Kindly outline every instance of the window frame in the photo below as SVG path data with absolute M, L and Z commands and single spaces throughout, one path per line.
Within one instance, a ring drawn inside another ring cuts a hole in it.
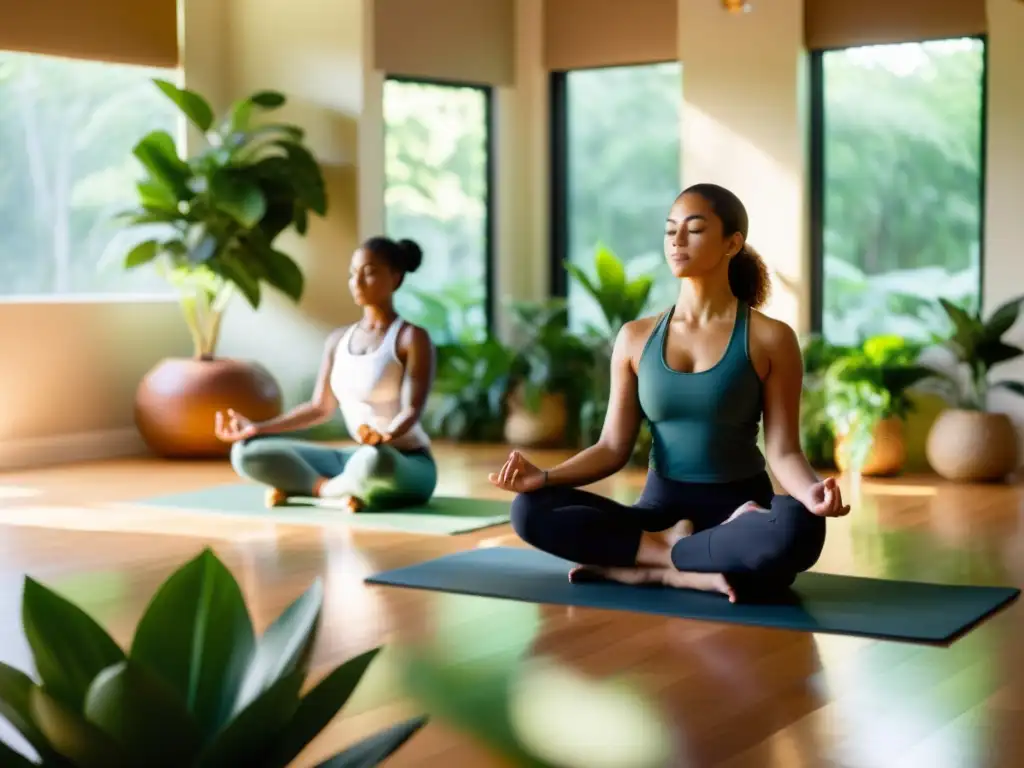
M 810 326 L 812 334 L 819 335 L 823 334 L 824 306 L 824 258 L 826 171 L 825 148 L 825 99 L 824 56 L 829 53 L 868 46 L 838 46 L 811 50 L 808 57 L 809 115 L 808 127 L 809 199 L 808 231 L 810 247 Z M 978 307 L 985 307 L 986 222 L 987 210 L 986 197 L 987 175 L 989 43 L 987 33 L 935 39 L 940 40 L 965 39 L 976 40 L 982 43 L 982 68 L 980 101 L 979 192 Z M 930 40 L 908 40 L 903 43 L 924 43 Z
M 407 76 L 387 73 L 384 77 L 383 83 L 391 82 L 432 86 L 442 88 L 458 88 L 479 91 L 484 97 L 485 147 L 485 182 L 484 205 L 485 214 L 484 237 L 484 302 L 485 330 L 488 335 L 494 332 L 496 301 L 496 250 L 497 222 L 495 202 L 496 174 L 497 126 L 495 105 L 496 91 L 492 84 L 469 81 Z M 388 127 L 385 116 L 382 112 L 381 128 L 383 141 L 382 146 L 386 147 Z M 387 231 L 387 206 L 382 204 L 382 221 Z M 387 185 L 386 168 L 382 167 L 382 189 L 386 192 Z
M 167 283 L 165 291 L 154 290 L 118 291 L 100 290 L 78 293 L 31 293 L 9 294 L 0 292 L 0 306 L 27 305 L 41 306 L 50 305 L 92 305 L 97 306 L 139 304 L 153 304 L 176 305 L 180 303 L 180 295 Z M 172 67 L 163 67 L 131 61 L 122 62 L 73 57 L 56 53 L 46 53 L 35 51 L 0 48 L 0 53 L 20 54 L 73 62 L 87 62 L 93 64 L 108 65 L 161 71 L 165 73 L 165 78 L 179 87 L 185 87 L 186 74 L 182 64 Z M 173 135 L 176 147 L 180 153 L 188 141 L 188 120 L 180 111 L 176 111 Z
M 569 166 L 569 115 L 568 86 L 569 75 L 575 72 L 590 72 L 608 69 L 621 69 L 672 64 L 685 65 L 681 58 L 621 63 L 550 71 L 548 87 L 549 107 L 549 182 L 548 186 L 549 234 L 549 297 L 557 299 L 568 299 L 569 273 L 565 266 L 569 253 L 571 229 L 569 210 L 569 182 L 571 170 Z

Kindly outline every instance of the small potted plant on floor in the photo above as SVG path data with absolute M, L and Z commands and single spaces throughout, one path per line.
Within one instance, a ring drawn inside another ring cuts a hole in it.
M 953 407 L 943 411 L 932 425 L 928 435 L 926 453 L 930 465 L 943 478 L 959 481 L 990 481 L 1003 479 L 1017 468 L 1019 462 L 1017 433 L 1008 415 L 988 411 L 988 394 L 992 389 L 1003 388 L 1024 397 L 1024 383 L 1011 380 L 989 381 L 992 367 L 1023 356 L 1024 350 L 1003 341 L 1003 337 L 1017 320 L 1024 295 L 1001 304 L 985 321 L 980 311 L 971 314 L 951 302 L 940 300 L 953 325 L 953 332 L 945 341 L 945 348 L 953 355 L 956 370 L 944 374 Z
M 907 392 L 911 387 L 934 375 L 934 371 L 919 363 L 921 347 L 898 336 L 878 336 L 867 339 L 861 346 L 851 349 L 830 364 L 824 375 L 825 385 L 826 411 L 835 435 L 834 462 L 841 472 L 851 471 L 863 475 L 894 475 L 902 470 L 907 457 L 903 420 L 913 407 Z
M 568 330 L 568 308 L 565 299 L 553 299 L 545 302 L 511 302 L 509 308 L 519 332 L 512 372 L 513 382 L 508 401 L 508 414 L 505 424 L 505 440 L 511 444 L 526 447 L 565 445 L 570 426 L 569 412 L 579 410 L 582 395 L 593 376 L 594 351 Z
M 285 96 L 264 90 L 238 102 L 219 120 L 199 94 L 158 79 L 155 84 L 205 136 L 207 145 L 190 156 L 180 156 L 173 137 L 164 130 L 154 131 L 140 140 L 133 151 L 147 174 L 137 185 L 138 208 L 121 215 L 129 227 L 144 228 L 143 238 L 124 258 L 125 269 L 155 268 L 175 290 L 193 341 L 193 357 L 161 360 L 140 382 L 135 403 L 136 424 L 149 447 L 161 456 L 222 456 L 229 447 L 215 439 L 212 427 L 215 411 L 231 407 L 258 421 L 275 416 L 282 407 L 280 389 L 269 373 L 258 364 L 216 357 L 221 319 L 231 299 L 238 293 L 254 309 L 259 308 L 267 285 L 297 303 L 303 294 L 304 278 L 297 263 L 277 247 L 277 238 L 288 229 L 305 235 L 310 214 L 325 215 L 327 208 L 325 186 L 319 165 L 303 141 L 303 130 L 291 124 L 255 121 L 256 115 L 283 107 Z

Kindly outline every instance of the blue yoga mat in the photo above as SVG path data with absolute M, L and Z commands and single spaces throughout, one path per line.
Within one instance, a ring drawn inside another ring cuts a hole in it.
M 1013 588 L 943 585 L 808 572 L 800 575 L 789 592 L 771 603 L 731 604 L 721 595 L 656 586 L 630 586 L 609 582 L 569 583 L 567 573 L 575 564 L 536 550 L 500 547 L 470 550 L 367 577 L 367 583 L 494 597 L 530 602 L 638 612 L 676 617 L 805 631 L 941 643 L 951 641 L 1018 596 L 1021 590 Z

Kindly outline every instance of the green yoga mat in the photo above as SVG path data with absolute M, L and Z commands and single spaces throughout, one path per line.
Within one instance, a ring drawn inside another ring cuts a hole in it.
M 268 508 L 264 504 L 265 489 L 254 484 L 227 484 L 181 493 L 130 501 L 131 506 L 184 510 L 198 513 L 255 519 L 286 524 L 321 526 L 342 525 L 354 528 L 446 535 L 475 531 L 508 522 L 510 503 L 503 501 L 450 497 L 434 497 L 428 505 L 406 508 L 400 511 L 347 513 L 322 500 L 297 498 L 284 506 Z
M 630 586 L 609 582 L 569 583 L 567 573 L 573 564 L 537 550 L 497 547 L 461 552 L 410 566 L 380 573 L 365 579 L 369 583 L 493 597 L 530 602 L 638 612 L 676 617 L 787 629 L 937 643 L 949 642 L 1019 595 L 1020 589 L 941 585 L 844 576 L 813 572 L 801 574 L 788 594 L 771 603 L 731 604 L 721 595 L 664 587 Z

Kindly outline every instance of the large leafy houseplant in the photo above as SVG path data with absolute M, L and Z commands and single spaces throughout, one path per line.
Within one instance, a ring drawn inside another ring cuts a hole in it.
M 323 730 L 348 699 L 380 649 L 373 649 L 340 665 L 302 696 L 320 620 L 323 592 L 319 579 L 297 599 L 257 639 L 238 583 L 211 551 L 207 550 L 172 574 L 156 592 L 137 626 L 129 650 L 122 649 L 99 624 L 77 606 L 30 578 L 25 580 L 22 620 L 39 679 L 0 663 L 0 711 L 26 739 L 40 758 L 36 762 L 0 742 L 0 765 L 63 768 L 184 768 L 188 766 L 287 766 Z M 427 722 L 421 717 L 405 721 L 368 738 L 320 764 L 325 768 L 377 766 Z
M 1021 296 L 1003 303 L 984 320 L 980 309 L 972 314 L 946 299 L 939 299 L 953 326 L 953 332 L 942 341 L 966 376 L 959 378 L 955 376 L 945 377 L 951 388 L 950 393 L 952 402 L 958 409 L 986 411 L 989 391 L 994 388 L 1004 388 L 1024 397 L 1024 382 L 1010 380 L 990 381 L 990 374 L 993 367 L 1021 357 L 1024 353 L 1021 347 L 1003 342 L 1003 337 L 1017 321 L 1024 298 Z
M 630 278 L 622 261 L 605 246 L 597 246 L 593 264 L 594 278 L 567 260 L 565 267 L 570 275 L 597 304 L 605 322 L 604 327 L 598 327 L 588 323 L 582 338 L 592 349 L 594 356 L 593 377 L 581 410 L 581 431 L 584 441 L 594 441 L 599 435 L 610 396 L 610 370 L 612 353 L 616 336 L 624 324 L 638 318 L 646 308 L 654 279 L 648 275 L 641 275 Z M 634 463 L 645 463 L 650 446 L 649 428 L 645 421 L 642 426 L 634 456 Z
M 855 471 L 861 471 L 872 449 L 877 428 L 882 421 L 904 419 L 914 406 L 908 394 L 911 387 L 934 375 L 933 371 L 919 362 L 922 346 L 897 336 L 876 336 L 865 340 L 860 346 L 848 349 L 830 364 L 824 373 L 826 405 L 826 412 L 837 437 L 837 457 L 844 454 L 844 459 L 836 464 L 846 464 Z
M 980 311 L 969 312 L 947 300 L 939 300 L 953 326 L 952 334 L 940 340 L 953 357 L 955 371 L 940 370 L 940 378 L 952 407 L 940 413 L 928 433 L 926 453 L 930 465 L 944 478 L 959 481 L 985 481 L 1002 479 L 1018 467 L 1019 437 L 1012 421 L 1006 414 L 989 411 L 989 395 L 992 390 L 1003 389 L 1024 397 L 1024 382 L 1006 379 L 993 382 L 990 374 L 994 367 L 1019 358 L 1024 354 L 1020 347 L 1006 342 L 1003 337 L 1017 321 L 1024 300 L 1023 296 L 1002 303 L 985 319 Z
M 813 334 L 804 339 L 802 346 L 802 354 L 804 373 L 800 415 L 800 426 L 801 442 L 804 452 L 812 466 L 820 468 L 831 468 L 834 463 L 835 436 L 832 423 L 827 412 L 828 398 L 825 377 L 826 371 L 837 360 L 850 353 L 850 347 L 832 344 L 819 334 Z
M 155 84 L 205 137 L 206 145 L 190 156 L 180 156 L 173 137 L 164 130 L 153 131 L 138 142 L 133 151 L 147 174 L 137 185 L 138 207 L 121 215 L 127 224 L 159 231 L 136 244 L 125 256 L 124 265 L 129 270 L 152 264 L 177 292 L 197 358 L 212 359 L 218 340 L 221 318 L 232 295 L 238 291 L 254 309 L 260 307 L 264 285 L 269 285 L 297 303 L 303 293 L 304 277 L 295 261 L 276 246 L 278 237 L 292 227 L 299 235 L 306 234 L 310 212 L 322 216 L 328 211 L 325 185 L 318 162 L 303 141 L 303 129 L 287 123 L 256 121 L 258 115 L 280 109 L 286 101 L 282 94 L 263 90 L 237 102 L 219 119 L 202 95 L 159 79 Z

